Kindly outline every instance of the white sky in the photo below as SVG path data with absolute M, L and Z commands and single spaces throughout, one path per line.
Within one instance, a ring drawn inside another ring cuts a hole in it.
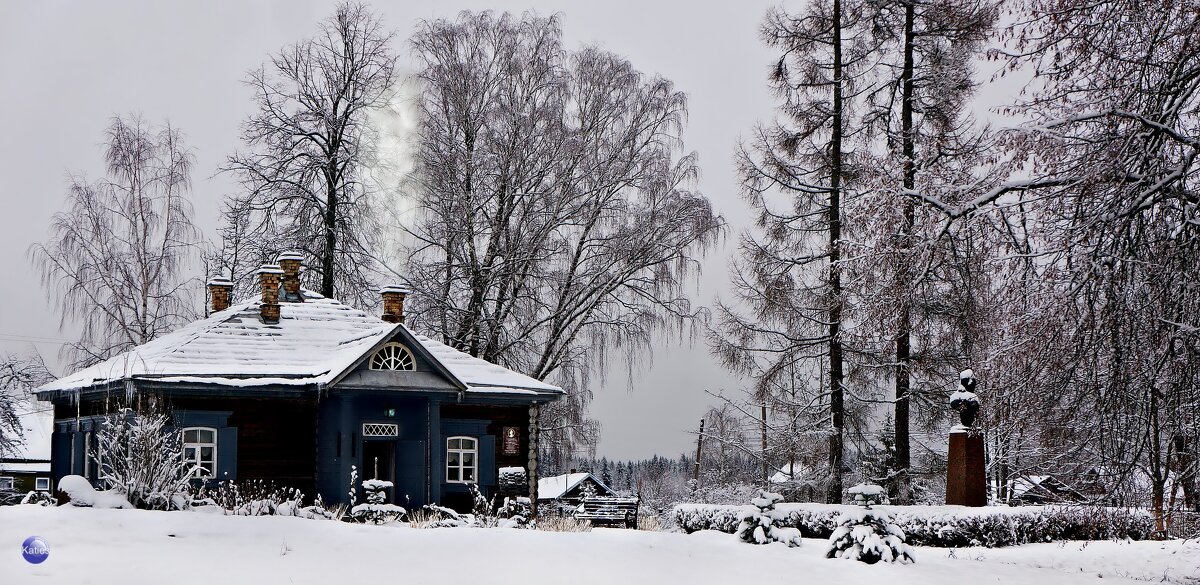
M 55 364 L 60 342 L 74 334 L 60 328 L 26 252 L 31 243 L 45 239 L 51 216 L 63 208 L 69 173 L 101 176 L 101 135 L 114 113 L 140 112 L 153 124 L 167 119 L 184 132 L 197 157 L 193 193 L 197 222 L 211 237 L 220 200 L 235 189 L 227 176 L 213 176 L 227 154 L 239 147 L 238 124 L 251 112 L 251 92 L 240 80 L 277 49 L 311 35 L 318 21 L 332 13 L 332 1 L 212 2 L 42 2 L 10 0 L 0 3 L 0 132 L 0 173 L 5 211 L 0 216 L 0 351 L 23 352 L 33 345 Z M 757 40 L 757 27 L 771 2 L 751 1 L 698 3 L 632 1 L 503 3 L 493 2 L 376 1 L 372 5 L 399 34 L 396 48 L 406 65 L 409 61 L 407 39 L 417 18 L 452 17 L 461 10 L 536 10 L 539 14 L 562 13 L 567 47 L 595 43 L 626 57 L 642 72 L 666 76 L 689 95 L 689 119 L 685 145 L 699 153 L 702 172 L 699 188 L 730 221 L 729 243 L 750 215 L 739 196 L 731 155 L 737 140 L 758 120 L 771 116 L 773 103 L 764 80 L 773 54 Z M 740 383 L 713 363 L 700 339 L 695 346 L 666 341 L 656 345 L 653 366 L 636 373 L 630 386 L 621 363 L 597 390 L 591 413 L 605 425 L 600 454 L 623 459 L 678 454 L 690 448 L 692 430 L 712 399 L 703 390 L 736 390 Z M 709 305 L 726 286 L 729 247 L 707 257 L 695 301 Z

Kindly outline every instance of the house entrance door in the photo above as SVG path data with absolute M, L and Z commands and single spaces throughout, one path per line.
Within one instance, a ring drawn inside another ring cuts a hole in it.
M 376 440 L 374 441 L 363 441 L 362 451 L 364 469 L 362 475 L 363 479 L 376 479 L 395 483 L 395 441 Z M 395 489 L 390 489 L 388 495 L 389 502 L 394 500 Z

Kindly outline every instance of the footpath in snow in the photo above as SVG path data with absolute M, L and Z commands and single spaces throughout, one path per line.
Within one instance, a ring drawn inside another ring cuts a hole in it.
M 522 584 L 615 584 L 848 583 L 884 583 L 888 585 L 1095 584 L 1162 582 L 1185 584 L 1200 582 L 1200 544 L 1176 542 L 1081 542 L 1037 544 L 1003 549 L 944 549 L 916 547 L 917 563 L 908 565 L 871 564 L 823 558 L 824 542 L 808 539 L 798 549 L 779 544 L 756 546 L 738 542 L 734 536 L 709 530 L 691 534 L 605 529 L 584 533 L 558 533 L 526 530 L 457 528 L 423 530 L 397 526 L 371 526 L 287 517 L 236 517 L 190 512 L 158 512 L 60 507 L 0 506 L 0 550 L 0 584 L 13 585 L 32 583 L 109 584 L 306 584 L 365 583 L 442 584 L 451 583 Z M 20 554 L 21 543 L 32 534 L 44 538 L 51 552 L 46 563 L 29 565 Z

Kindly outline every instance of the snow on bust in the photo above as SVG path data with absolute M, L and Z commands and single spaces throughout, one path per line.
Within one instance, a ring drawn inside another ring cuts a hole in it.
M 78 475 L 68 475 L 58 481 L 58 490 L 67 496 L 72 506 L 81 507 L 108 508 L 115 509 L 132 509 L 133 507 L 121 493 L 115 490 L 109 490 L 99 491 L 95 490 L 87 479 Z
M 977 382 L 972 369 L 965 369 L 960 374 L 958 390 L 950 395 L 950 407 L 959 413 L 961 425 L 954 427 L 955 432 L 975 427 L 975 421 L 980 405 L 979 396 L 974 392 Z

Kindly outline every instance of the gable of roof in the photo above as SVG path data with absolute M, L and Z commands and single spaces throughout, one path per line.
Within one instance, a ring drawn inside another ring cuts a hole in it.
M 36 392 L 44 398 L 57 392 L 74 391 L 130 380 L 152 380 L 159 383 L 211 384 L 236 387 L 291 386 L 317 386 L 331 384 L 400 332 L 417 341 L 423 350 L 463 391 L 562 395 L 562 389 L 468 355 L 423 336 L 416 335 L 402 325 L 385 322 L 362 311 L 310 291 L 303 291 L 306 301 L 280 303 L 280 322 L 266 325 L 259 317 L 260 301 L 243 302 L 118 355 L 38 388 Z

